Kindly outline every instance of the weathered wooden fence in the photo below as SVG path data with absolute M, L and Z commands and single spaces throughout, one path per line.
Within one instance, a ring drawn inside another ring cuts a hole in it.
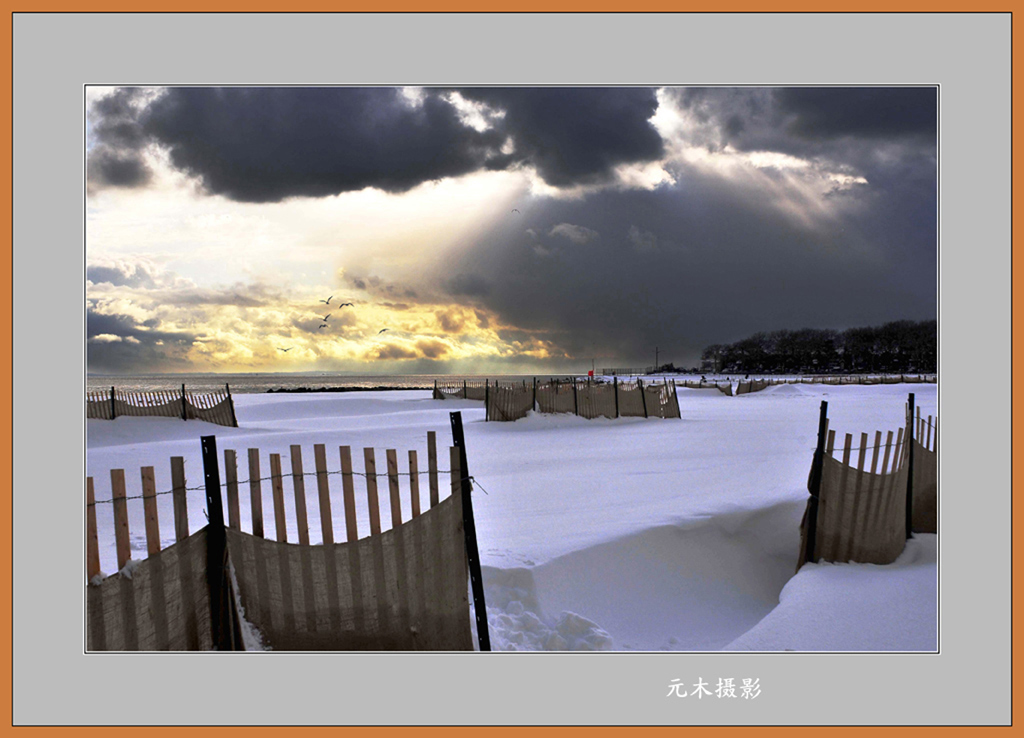
M 567 380 L 555 380 L 529 385 L 514 383 L 502 384 L 498 382 L 486 385 L 486 419 L 499 421 L 514 420 L 525 417 L 530 410 L 548 414 L 559 413 L 572 414 L 588 418 L 646 417 L 679 418 L 680 412 L 675 387 L 666 381 L 646 385 L 639 379 L 633 382 L 594 382 L 589 379 L 585 381 Z
M 827 402 L 822 402 L 818 441 L 808 481 L 809 499 L 801 525 L 801 548 L 797 569 L 807 561 L 853 562 L 883 564 L 893 563 L 902 552 L 912 532 L 936 533 L 937 487 L 937 419 L 907 416 L 906 428 L 898 429 L 895 439 L 889 430 L 882 445 L 882 431 L 876 431 L 872 443 L 867 433 L 860 433 L 859 444 L 855 446 L 852 434 L 846 434 L 842 448 L 835 449 L 835 430 L 828 430 Z M 857 452 L 855 466 L 852 455 Z
M 486 399 L 486 391 L 487 381 L 451 380 L 435 380 L 432 399 L 466 399 L 482 401 Z
M 535 395 L 536 399 L 536 408 L 538 412 L 549 414 L 556 414 L 561 413 L 576 414 L 577 398 L 574 381 L 565 381 L 556 379 L 541 383 L 537 383 Z
M 772 382 L 761 380 L 753 380 L 751 381 L 739 381 L 735 392 L 736 396 L 760 391 L 772 386 Z
M 486 404 L 486 421 L 513 421 L 526 416 L 528 412 L 534 409 L 536 400 L 533 386 L 526 386 L 518 382 L 513 382 L 502 384 L 496 381 L 493 385 L 488 385 Z
M 111 387 L 109 391 L 93 391 L 86 394 L 86 417 L 90 419 L 112 419 L 122 416 L 139 417 L 148 416 L 179 418 L 183 420 L 196 419 L 231 427 L 238 427 L 229 386 L 225 385 L 224 391 L 198 393 L 189 391 L 182 385 L 180 392 L 176 390 L 146 391 L 128 392 Z
M 301 446 L 289 447 L 290 473 L 283 470 L 281 454 L 247 449 L 248 480 L 238 481 L 237 450 L 226 449 L 223 458 L 224 482 L 221 486 L 214 437 L 202 439 L 213 446 L 212 466 L 204 451 L 207 502 L 210 525 L 189 534 L 183 458 L 171 458 L 173 494 L 175 544 L 162 549 L 152 466 L 141 469 L 142 496 L 127 498 L 123 470 L 111 470 L 111 498 L 96 502 L 93 477 L 87 479 L 88 650 L 197 650 L 241 648 L 243 627 L 237 604 L 268 646 L 276 650 L 474 650 L 467 587 L 472 570 L 480 578 L 460 419 L 459 433 L 448 453 L 451 495 L 442 495 L 434 432 L 428 433 L 428 469 L 420 472 L 416 450 L 408 450 L 408 472 L 399 472 L 398 451 L 386 449 L 386 473 L 378 473 L 375 450 L 363 448 L 364 472 L 353 470 L 351 447 L 338 446 L 340 471 L 328 471 L 326 445 L 313 446 L 315 472 L 304 472 Z M 96 519 L 101 503 L 111 503 L 119 573 L 104 578 L 101 572 Z M 131 563 L 128 499 L 142 499 L 148 558 Z M 321 541 L 311 546 L 307 510 L 306 477 L 315 478 Z M 358 530 L 354 476 L 365 478 L 369 532 Z M 378 478 L 387 477 L 391 526 L 382 524 L 378 499 Z M 268 537 L 264 517 L 263 482 L 270 482 L 275 537 Z M 290 541 L 285 502 L 286 479 L 291 481 L 296 541 Z M 488 647 L 486 618 L 476 617 L 481 648 Z M 404 516 L 400 477 L 406 476 L 410 515 Z M 242 510 L 247 486 L 250 531 L 242 531 Z M 424 473 L 428 480 L 428 502 L 423 507 L 418 483 Z M 333 512 L 340 499 L 329 480 L 340 475 L 342 514 Z M 335 542 L 334 518 L 344 519 L 343 542 Z M 211 539 L 220 541 L 222 554 L 210 561 Z M 220 488 L 226 492 L 227 522 L 220 510 Z M 473 603 L 480 613 L 486 612 L 481 590 Z M 260 476 L 262 459 L 269 461 L 270 476 Z M 216 479 L 216 496 L 211 495 L 211 473 Z

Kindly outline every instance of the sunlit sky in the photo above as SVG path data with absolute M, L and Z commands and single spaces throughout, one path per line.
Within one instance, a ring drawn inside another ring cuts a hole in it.
M 934 88 L 274 88 L 88 88 L 86 93 L 88 369 L 92 373 L 310 371 L 373 373 L 525 373 L 653 364 L 657 347 L 661 361 L 696 367 L 703 347 L 771 330 L 850 327 L 936 317 L 936 94 Z

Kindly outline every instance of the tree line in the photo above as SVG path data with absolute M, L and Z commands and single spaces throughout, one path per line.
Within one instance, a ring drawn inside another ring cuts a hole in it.
M 851 328 L 843 331 L 824 329 L 783 330 L 758 333 L 731 344 L 716 344 L 706 347 L 702 353 L 702 371 L 720 373 L 763 373 L 768 374 L 823 373 L 934 373 L 937 369 L 937 320 L 919 322 L 897 320 L 878 327 Z

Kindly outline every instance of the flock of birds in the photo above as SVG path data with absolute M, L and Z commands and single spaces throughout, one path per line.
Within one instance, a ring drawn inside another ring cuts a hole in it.
M 319 319 L 323 322 L 317 328 L 318 331 L 328 326 L 327 322 L 333 313 L 329 313 Z M 329 306 L 333 296 L 333 294 L 326 299 L 320 299 L 319 302 Z M 350 302 L 340 303 L 336 307 L 354 306 L 354 304 Z M 286 353 L 295 347 L 286 347 L 288 348 L 279 347 L 278 350 L 282 352 Z M 379 335 L 387 331 L 389 329 L 385 328 L 379 331 L 377 335 Z
M 318 331 L 328 326 L 327 322 L 329 318 L 333 313 L 329 313 L 321 318 L 322 323 L 317 328 Z M 333 294 L 326 299 L 320 299 L 319 302 L 329 306 L 333 296 Z M 279 347 L 278 350 L 282 352 L 286 353 L 295 347 L 286 347 L 288 348 Z M 339 303 L 337 307 L 353 306 L 353 303 L 348 302 L 346 303 Z M 379 331 L 377 335 L 380 335 L 389 330 L 385 328 Z M 517 208 L 512 208 L 511 213 L 517 213 L 521 214 Z

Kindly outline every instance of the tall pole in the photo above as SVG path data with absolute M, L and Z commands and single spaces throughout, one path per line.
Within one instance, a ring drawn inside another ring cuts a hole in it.
M 461 491 L 463 512 L 463 524 L 467 557 L 470 576 L 480 651 L 491 651 L 490 645 L 488 625 L 474 519 L 471 494 L 472 486 L 470 482 L 466 449 L 462 423 L 461 412 L 455 411 L 450 413 L 453 438 L 453 445 L 460 450 Z
M 226 383 L 226 389 L 231 415 L 232 422 L 234 427 L 238 427 L 238 425 L 232 398 L 230 390 L 229 384 Z
M 820 493 L 827 424 L 827 401 L 822 401 L 820 409 L 817 443 L 813 459 L 811 474 L 808 484 L 808 490 L 811 496 L 809 503 L 808 511 L 806 547 L 803 561 L 813 563 L 815 559 L 816 535 L 816 526 Z
M 228 556 L 220 486 L 219 470 L 215 436 L 201 436 L 201 443 L 205 485 L 207 513 L 209 521 L 207 529 L 207 579 L 211 617 L 211 632 L 213 644 L 216 650 L 237 650 L 241 644 L 240 625 L 234 615 L 233 594 L 228 581 L 226 565 Z
M 908 449 L 908 476 L 906 496 L 906 516 L 905 529 L 907 539 L 912 538 L 912 519 L 914 460 L 914 452 L 915 424 L 914 420 L 915 410 L 915 397 L 914 393 L 909 393 L 909 412 L 907 437 Z

